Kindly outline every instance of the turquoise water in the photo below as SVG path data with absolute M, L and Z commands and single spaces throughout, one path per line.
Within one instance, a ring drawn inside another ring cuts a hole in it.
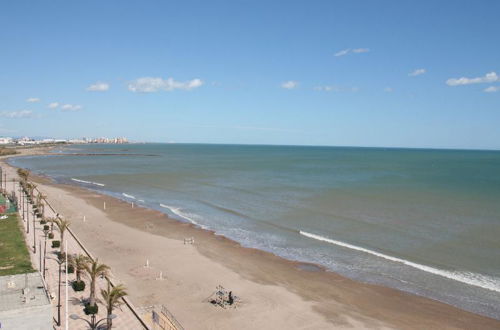
M 160 210 L 182 221 L 187 221 L 229 237 L 246 246 L 263 249 L 290 259 L 316 263 L 357 280 L 385 285 L 443 301 L 476 312 L 500 319 L 500 152 L 485 151 L 418 150 L 359 148 L 163 144 L 137 145 L 89 145 L 63 148 L 60 152 L 103 153 L 109 155 L 81 156 L 46 156 L 15 158 L 12 163 L 52 177 L 57 181 L 76 184 Z

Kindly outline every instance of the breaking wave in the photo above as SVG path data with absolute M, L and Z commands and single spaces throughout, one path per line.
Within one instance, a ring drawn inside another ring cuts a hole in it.
M 103 187 L 105 186 L 105 184 L 94 182 L 82 180 L 81 179 L 71 178 L 71 180 L 77 182 L 82 183 L 95 185 Z
M 457 271 L 448 271 L 416 263 L 403 259 L 387 255 L 361 247 L 321 236 L 303 231 L 299 231 L 300 234 L 306 237 L 336 245 L 358 251 L 366 253 L 388 260 L 399 263 L 430 273 L 467 284 L 498 292 L 500 292 L 500 279 L 495 277 L 486 276 L 478 273 Z

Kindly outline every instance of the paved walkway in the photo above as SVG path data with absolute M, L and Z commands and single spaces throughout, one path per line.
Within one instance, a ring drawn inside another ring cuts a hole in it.
M 70 319 L 69 315 L 76 314 L 81 317 L 90 321 L 90 317 L 84 314 L 82 300 L 89 297 L 90 284 L 88 278 L 83 278 L 86 283 L 85 291 L 79 292 L 75 292 L 72 288 L 70 283 L 76 279 L 76 274 L 67 274 L 68 284 L 68 288 L 66 288 L 66 274 L 64 270 L 64 264 L 62 265 L 60 295 L 61 306 L 60 311 L 60 319 L 61 325 L 57 327 L 58 313 L 58 283 L 59 267 L 56 253 L 60 248 L 52 248 L 52 241 L 44 238 L 43 227 L 38 220 L 33 221 L 34 217 L 33 210 L 31 206 L 26 207 L 26 201 L 23 206 L 19 201 L 20 208 L 19 212 L 22 216 L 27 242 L 34 267 L 43 273 L 43 261 L 45 253 L 45 280 L 49 293 L 52 297 L 53 312 L 55 328 L 56 329 L 90 329 L 85 321 Z M 113 313 L 118 316 L 113 321 L 113 329 L 137 330 L 145 328 L 127 305 L 123 304 L 120 308 L 115 309 Z M 85 252 L 72 235 L 67 230 L 63 238 L 67 244 L 67 254 L 86 254 Z M 100 290 L 108 288 L 106 279 L 99 279 L 96 286 L 96 297 L 100 298 Z M 99 304 L 99 312 L 96 321 L 106 317 L 106 309 L 104 305 Z M 19 184 L 16 182 L 9 182 L 7 190 L 14 189 L 19 199 Z M 56 217 L 55 212 L 47 205 L 45 205 L 45 217 Z M 54 231 L 54 240 L 60 240 L 60 236 L 55 226 Z M 66 314 L 67 316 L 68 327 L 66 328 Z M 33 234 L 33 223 L 35 226 L 35 230 Z M 36 251 L 33 247 L 35 241 Z M 27 210 L 29 215 L 25 216 Z M 64 218 L 64 214 L 59 216 Z M 40 259 L 42 264 L 40 267 Z M 105 324 L 104 320 L 101 324 Z

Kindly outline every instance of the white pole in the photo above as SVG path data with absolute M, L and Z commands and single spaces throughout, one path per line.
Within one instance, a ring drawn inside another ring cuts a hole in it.
M 103 202 L 103 207 L 105 211 L 106 209 L 106 202 Z
M 86 222 L 86 216 L 84 214 L 83 218 L 83 222 Z
M 132 208 L 134 208 L 134 202 L 131 203 Z
M 69 329 L 68 324 L 68 258 L 67 239 L 65 242 L 65 243 L 66 262 L 65 263 L 65 279 L 66 283 L 65 292 L 65 329 L 67 330 Z

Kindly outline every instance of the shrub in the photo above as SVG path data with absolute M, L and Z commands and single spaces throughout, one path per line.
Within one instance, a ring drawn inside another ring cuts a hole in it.
M 49 233 L 48 236 L 49 239 L 53 239 L 54 238 L 54 234 L 53 233 Z
M 74 273 L 75 270 L 73 265 L 68 265 L 68 272 L 69 274 Z
M 76 291 L 84 291 L 85 287 L 86 286 L 84 281 L 74 281 L 72 284 L 73 290 Z
M 93 306 L 91 306 L 88 302 L 85 306 L 84 311 L 86 315 L 97 314 L 98 312 L 98 306 L 97 304 Z
M 46 220 L 42 219 L 41 221 L 40 219 L 40 224 L 44 225 L 48 222 Z M 44 227 L 45 229 L 45 226 Z
M 50 226 L 45 224 L 44 225 L 43 230 L 45 231 L 49 231 L 50 230 Z M 46 224 L 46 221 L 45 222 Z
M 59 248 L 61 244 L 59 240 L 56 240 L 52 241 L 52 248 Z M 49 235 L 50 237 L 50 234 Z M 53 237 L 53 234 L 52 235 Z
M 60 251 L 56 252 L 57 258 L 58 256 L 59 261 L 66 261 L 66 253 L 64 252 L 58 252 Z

